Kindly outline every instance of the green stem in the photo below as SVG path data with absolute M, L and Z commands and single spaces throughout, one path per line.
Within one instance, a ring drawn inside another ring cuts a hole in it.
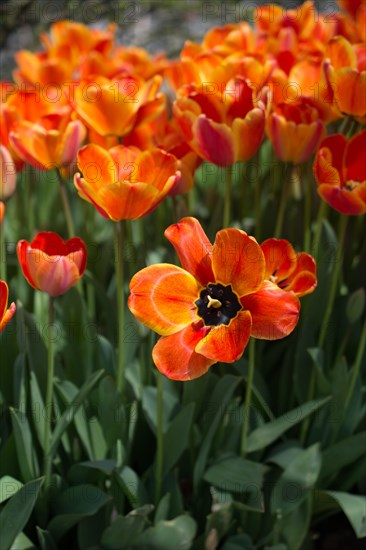
M 260 176 L 260 148 L 256 155 L 256 165 L 255 194 L 255 220 L 256 218 L 255 227 L 255 232 L 256 240 L 260 241 L 261 237 L 261 233 L 262 211 L 261 207 L 262 185 L 262 179 Z
M 288 171 L 290 174 L 290 168 L 288 164 L 285 164 L 285 175 L 284 180 L 282 186 L 282 190 L 281 194 L 279 207 L 278 212 L 275 229 L 275 238 L 281 238 L 285 211 L 286 210 L 286 206 L 288 194 L 290 175 L 288 175 Z M 281 169 L 280 172 L 281 174 Z
M 314 238 L 312 246 L 312 250 L 313 254 L 315 260 L 318 261 L 319 256 L 320 244 L 321 235 L 322 231 L 323 221 L 326 215 L 328 208 L 327 204 L 322 198 L 319 206 L 318 213 L 316 223 Z
M 67 194 L 66 186 L 63 178 L 59 170 L 56 170 L 57 175 L 60 187 L 60 191 L 65 215 L 69 238 L 75 237 L 75 230 L 70 206 Z
M 228 166 L 226 169 L 225 191 L 224 202 L 223 225 L 224 229 L 225 228 L 229 227 L 231 220 L 232 198 L 232 166 Z
M 352 377 L 349 386 L 348 391 L 346 396 L 344 410 L 347 411 L 350 401 L 353 395 L 354 389 L 360 370 L 365 349 L 366 341 L 366 322 L 364 322 L 363 328 L 361 336 L 359 343 L 356 357 L 352 373 Z
M 163 378 L 160 372 L 157 372 L 157 443 L 156 466 L 156 471 L 155 490 L 156 488 L 155 500 L 156 506 L 160 500 L 162 486 L 163 464 L 163 415 L 164 411 L 163 390 Z
M 116 280 L 117 299 L 118 317 L 118 334 L 117 357 L 117 362 L 116 383 L 117 389 L 123 396 L 124 388 L 124 351 L 123 347 L 124 337 L 124 261 L 124 225 L 123 220 L 119 224 L 114 222 L 114 236 L 115 258 Z
M 304 178 L 304 184 L 305 188 L 304 193 L 304 251 L 309 252 L 311 244 L 311 229 L 312 207 L 312 199 L 313 183 L 313 179 L 311 167 L 309 162 L 307 171 L 308 177 Z M 310 165 L 310 170 L 308 169 Z
M 6 252 L 5 231 L 5 215 L 1 224 L 0 222 L 0 279 L 2 280 L 6 280 L 6 271 L 7 273 L 6 264 Z
M 244 408 L 244 415 L 242 428 L 241 441 L 241 456 L 245 458 L 247 451 L 247 441 L 249 425 L 249 421 L 251 405 L 252 391 L 254 375 L 255 357 L 255 340 L 251 337 L 249 344 L 249 354 L 248 377 L 246 387 L 245 399 Z
M 53 332 L 54 318 L 54 297 L 49 297 L 48 336 L 48 358 L 47 381 L 45 405 L 44 443 L 44 469 L 45 475 L 44 490 L 46 491 L 50 483 L 52 464 L 52 457 L 50 453 L 51 433 L 52 410 L 53 398 L 54 361 L 54 336 Z
M 332 278 L 330 292 L 327 305 L 323 319 L 319 338 L 318 347 L 322 347 L 324 343 L 330 318 L 331 316 L 337 289 L 340 271 L 341 269 L 341 262 L 343 254 L 345 236 L 347 227 L 348 216 L 341 215 L 339 223 L 338 238 L 338 248 Z

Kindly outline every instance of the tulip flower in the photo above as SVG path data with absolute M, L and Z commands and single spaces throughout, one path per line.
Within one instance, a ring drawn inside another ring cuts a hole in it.
M 67 108 L 61 112 L 43 116 L 38 122 L 34 123 L 24 120 L 14 124 L 9 136 L 12 145 L 16 152 L 24 161 L 41 170 L 48 170 L 66 167 L 75 160 L 76 154 L 84 139 L 86 134 L 86 129 L 80 120 L 70 120 L 70 112 Z
M 52 297 L 60 296 L 67 292 L 70 288 L 76 284 L 85 272 L 87 259 L 87 253 L 85 244 L 81 239 L 76 237 L 65 241 L 57 234 L 52 232 L 40 232 L 30 243 L 25 240 L 19 241 L 17 245 L 17 252 L 18 260 L 24 276 L 32 287 L 47 293 Z
M 324 139 L 321 143 L 314 162 L 314 172 L 318 187 L 318 193 L 331 207 L 344 214 L 355 215 L 364 214 L 366 210 L 366 165 L 365 161 L 366 141 L 366 131 L 362 131 L 348 139 L 342 134 L 334 134 Z
M 7 199 L 15 192 L 16 186 L 16 171 L 14 162 L 7 148 L 0 144 L 0 199 Z
M 168 264 L 151 265 L 135 274 L 130 284 L 129 308 L 136 318 L 162 336 L 153 350 L 153 360 L 159 370 L 169 378 L 179 380 L 188 380 L 196 378 L 206 373 L 209 367 L 218 361 L 229 363 L 234 362 L 242 356 L 250 337 L 274 340 L 285 337 L 292 332 L 298 321 L 300 306 L 298 298 L 293 291 L 285 291 L 266 278 L 266 262 L 264 254 L 256 240 L 240 230 L 231 228 L 218 231 L 213 247 L 196 218 L 184 218 L 179 223 L 172 225 L 165 231 L 165 235 L 173 245 L 182 264 L 182 268 Z
M 83 174 L 82 178 L 79 173 L 75 174 L 74 182 L 80 196 L 95 206 L 101 215 L 114 221 L 119 221 L 123 219 L 136 219 L 145 215 L 155 208 L 173 189 L 175 185 L 179 183 L 180 174 L 177 168 L 177 159 L 159 148 L 143 152 L 134 147 L 115 146 L 108 151 L 97 145 L 91 144 L 81 149 L 78 154 L 78 165 Z
M 0 201 L 0 226 L 2 223 L 4 218 L 5 212 L 5 206 L 4 202 Z
M 267 122 L 267 132 L 273 146 L 276 156 L 281 160 L 285 162 L 291 162 L 298 164 L 307 162 L 325 134 L 325 128 L 315 101 L 310 100 L 310 98 L 301 97 L 296 102 L 279 104 L 269 116 Z
M 303 252 L 296 253 L 291 245 L 287 240 L 270 238 L 263 242 L 261 246 L 266 262 L 266 271 L 265 278 L 269 280 L 285 291 L 293 291 L 299 298 L 314 291 L 317 285 L 316 270 L 316 264 L 311 255 Z
M 8 309 L 8 293 L 9 295 L 8 287 L 5 281 L 0 280 L 0 332 L 2 332 L 13 316 L 16 310 L 16 306 L 15 303 L 11 303 L 10 307 Z

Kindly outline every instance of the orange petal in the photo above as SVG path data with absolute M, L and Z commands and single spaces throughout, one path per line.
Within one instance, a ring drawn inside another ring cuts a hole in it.
M 320 196 L 333 208 L 343 214 L 356 215 L 362 214 L 366 212 L 366 182 L 364 182 L 359 184 L 351 190 L 346 187 L 338 187 L 331 185 L 319 185 L 317 190 Z
M 347 145 L 347 138 L 342 134 L 334 134 L 324 139 L 321 143 L 314 162 L 314 174 L 318 183 L 325 183 L 335 185 L 341 185 L 343 182 L 343 167 L 344 155 Z
M 79 120 L 75 120 L 70 122 L 67 126 L 62 138 L 60 145 L 60 166 L 64 165 L 69 164 L 73 162 L 81 145 L 85 138 L 86 134 L 86 129 L 84 125 Z
M 139 218 L 148 212 L 152 207 L 156 205 L 159 200 L 160 195 L 154 187 L 148 184 L 139 182 L 131 184 L 125 181 L 108 185 L 101 188 L 97 194 L 92 195 L 93 199 L 101 208 L 107 212 L 109 217 L 114 221 L 119 221 L 123 219 L 135 219 Z
M 229 325 L 221 325 L 212 328 L 208 334 L 198 343 L 195 349 L 197 353 L 201 354 L 212 360 L 230 363 L 235 361 L 241 357 L 249 340 L 251 332 L 251 315 L 249 311 L 240 311 L 236 317 L 232 319 Z
M 213 249 L 212 245 L 206 235 L 197 219 L 190 217 L 181 219 L 177 224 L 170 225 L 165 231 L 164 235 L 173 245 L 178 255 L 180 261 L 183 268 L 190 273 L 205 287 L 210 282 L 214 282 L 215 278 L 212 269 L 212 263 L 211 258 Z
M 264 254 L 266 262 L 266 273 L 265 278 L 268 279 L 272 276 L 276 277 L 276 281 L 281 280 L 289 276 L 291 272 L 295 270 L 297 261 L 296 254 L 291 244 L 287 240 L 271 238 L 266 240 L 261 244 L 261 248 Z
M 357 117 L 364 117 L 366 114 L 366 71 L 360 72 L 355 69 L 344 68 L 334 72 L 334 90 L 336 103 L 342 113 L 350 114 Z
M 216 236 L 213 251 L 212 264 L 216 282 L 219 282 L 225 285 L 231 284 L 234 292 L 240 297 L 254 292 L 259 289 L 264 279 L 266 266 L 264 255 L 259 245 L 253 237 L 249 237 L 245 232 L 237 229 L 230 228 L 219 231 Z
M 298 321 L 300 309 L 300 301 L 294 293 L 282 290 L 276 285 L 268 281 L 264 281 L 259 291 L 242 298 L 241 303 L 244 310 L 248 310 L 251 314 L 252 318 L 252 324 L 251 335 L 256 338 L 263 339 L 274 340 L 282 338 L 290 334 L 295 327 Z
M 199 320 L 194 302 L 198 299 L 201 287 L 194 277 L 184 270 L 176 266 L 168 264 L 155 264 L 147 267 L 135 274 L 130 283 L 131 294 L 128 300 L 128 305 L 134 316 L 147 326 L 160 334 L 165 336 L 176 333 L 194 321 Z
M 83 172 L 83 176 L 86 181 L 92 188 L 96 190 L 103 186 L 113 182 L 117 180 L 117 169 L 110 153 L 100 146 L 95 144 L 89 144 L 79 150 L 77 158 L 78 158 L 78 167 Z
M 6 311 L 8 302 L 8 286 L 6 282 L 2 280 L 0 280 L 0 320 L 2 319 Z
M 263 109 L 255 108 L 248 113 L 244 119 L 237 118 L 233 121 L 232 128 L 235 151 L 235 161 L 242 161 L 250 159 L 257 151 L 263 139 L 265 126 L 265 114 Z
M 215 122 L 209 119 L 204 115 L 200 115 L 196 120 L 193 126 L 194 140 L 193 145 L 204 159 L 218 166 L 227 166 L 232 164 L 235 160 L 233 136 L 229 127 L 224 124 Z
M 315 261 L 311 255 L 303 252 L 302 252 L 297 255 L 296 262 L 296 269 L 291 273 L 289 277 L 284 280 L 280 280 L 278 284 L 279 287 L 287 291 L 293 291 L 299 298 L 314 291 L 317 285 L 316 270 L 316 265 Z
M 189 325 L 184 329 L 174 334 L 160 338 L 153 350 L 153 360 L 159 371 L 170 379 L 184 381 L 195 379 L 207 372 L 208 368 L 217 361 L 211 360 L 195 352 L 195 348 L 201 339 L 205 336 L 207 329 L 202 327 L 196 329 L 193 325 Z
M 29 247 L 26 252 L 26 260 L 31 279 L 34 281 L 36 288 L 45 292 L 54 297 L 64 294 L 70 287 L 75 285 L 80 278 L 78 266 L 66 256 L 50 256 L 43 252 L 37 249 L 33 249 Z

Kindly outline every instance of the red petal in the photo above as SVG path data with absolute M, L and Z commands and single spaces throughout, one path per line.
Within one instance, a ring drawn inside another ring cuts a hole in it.
M 366 129 L 365 131 L 358 133 L 349 140 L 345 158 L 345 171 L 347 180 L 353 180 L 359 182 L 364 182 L 366 179 L 366 161 L 365 157 L 366 147 Z
M 193 276 L 184 270 L 176 266 L 168 264 L 156 264 L 143 269 L 134 275 L 130 283 L 131 294 L 128 300 L 128 306 L 137 319 L 153 330 L 165 336 L 178 332 L 194 321 L 199 319 L 196 313 L 197 309 L 194 302 L 198 299 L 200 291 L 200 285 Z
M 234 145 L 232 133 L 228 126 L 222 123 L 216 123 L 202 115 L 200 115 L 196 120 L 193 126 L 193 130 L 195 137 L 195 145 L 204 159 L 218 166 L 227 166 L 232 164 L 235 160 Z
M 240 311 L 238 315 L 232 320 L 228 326 L 224 325 L 213 327 L 210 331 L 196 346 L 196 352 L 201 354 L 210 359 L 227 363 L 233 362 L 241 357 L 249 340 L 251 332 L 251 314 L 247 311 Z
M 276 276 L 279 281 L 289 276 L 295 269 L 297 261 L 296 254 L 291 244 L 287 240 L 271 238 L 265 241 L 260 245 L 264 254 L 266 262 L 266 273 L 265 277 L 268 279 L 271 275 Z
M 332 185 L 318 185 L 318 194 L 335 209 L 343 214 L 356 215 L 362 214 L 366 212 L 366 182 L 363 182 L 355 187 L 353 190 L 349 190 L 345 187 L 340 188 Z
M 202 326 L 197 329 L 191 324 L 184 329 L 172 335 L 160 338 L 153 350 L 153 360 L 160 372 L 171 379 L 183 381 L 194 379 L 206 373 L 209 367 L 215 363 L 215 360 L 211 360 L 195 352 L 195 348 L 199 342 L 205 335 L 207 331 L 207 327 Z
M 176 224 L 169 226 L 164 233 L 165 237 L 172 243 L 177 253 L 183 268 L 190 273 L 205 286 L 210 282 L 214 282 L 215 280 L 212 269 L 212 253 L 213 247 L 197 219 L 191 217 L 187 217 L 182 219 Z
M 245 232 L 237 229 L 230 228 L 219 231 L 216 236 L 213 251 L 212 264 L 216 282 L 220 282 L 224 285 L 232 285 L 233 290 L 237 293 L 239 297 L 252 293 L 259 289 L 265 277 L 265 268 L 266 268 L 264 255 L 259 245 L 253 237 L 249 237 Z
M 241 303 L 244 310 L 248 310 L 251 314 L 252 318 L 252 324 L 251 335 L 257 338 L 272 340 L 283 338 L 292 332 L 298 321 L 300 309 L 300 302 L 294 293 L 285 291 L 268 281 L 264 281 L 260 290 L 256 293 L 245 296 L 241 299 Z

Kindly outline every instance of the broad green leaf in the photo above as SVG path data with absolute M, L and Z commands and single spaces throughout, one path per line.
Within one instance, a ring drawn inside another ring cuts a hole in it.
M 245 534 L 239 534 L 230 537 L 223 545 L 221 550 L 254 550 L 254 546 L 249 536 Z
M 134 470 L 127 466 L 120 472 L 115 471 L 112 476 L 112 477 L 116 484 L 116 489 L 117 493 L 122 490 L 124 494 L 133 508 L 137 506 L 145 504 L 148 500 L 145 488 L 142 482 Z
M 178 550 L 189 550 L 197 530 L 196 523 L 192 518 L 186 515 L 182 515 L 170 521 L 162 521 L 144 531 L 138 538 L 133 548 L 137 550 L 172 550 L 173 548 Z
M 52 537 L 48 531 L 44 530 L 37 526 L 37 533 L 41 550 L 57 550 L 57 548 L 54 541 L 53 541 Z
M 366 537 L 366 497 L 337 491 L 326 491 L 326 494 L 335 500 L 346 515 L 354 530 L 357 537 L 358 538 Z
M 289 514 L 284 517 L 281 522 L 282 526 L 281 531 L 282 536 L 285 540 L 289 549 L 294 550 L 300 550 L 307 534 L 309 530 L 312 509 L 311 502 L 311 496 L 309 493 L 304 500 Z
M 365 288 L 360 288 L 355 291 L 349 296 L 346 309 L 347 318 L 351 324 L 355 323 L 361 316 L 364 310 L 365 306 Z
M 52 436 L 50 453 L 54 454 L 61 438 L 64 432 L 72 421 L 78 409 L 94 388 L 105 375 L 105 370 L 101 370 L 94 373 L 83 385 L 78 393 L 67 408 L 62 415 L 55 428 Z
M 124 517 L 118 516 L 114 522 L 102 533 L 101 544 L 107 550 L 119 550 L 123 548 L 127 550 L 132 546 L 142 532 L 146 524 L 145 517 L 130 514 Z
M 169 514 L 170 505 L 171 499 L 171 495 L 170 493 L 166 493 L 161 499 L 156 509 L 155 515 L 154 518 L 154 522 L 155 524 L 159 522 L 159 521 L 163 521 L 167 519 Z
M 209 423 L 209 427 L 204 436 L 196 461 L 193 475 L 195 492 L 197 490 L 199 482 L 202 478 L 207 462 L 213 439 L 218 428 L 219 424 L 223 417 L 226 408 L 235 390 L 241 381 L 241 378 L 230 375 L 226 375 L 220 379 L 216 386 L 213 394 L 211 403 L 208 404 L 210 413 Z
M 322 399 L 313 400 L 303 404 L 298 407 L 275 419 L 274 421 L 267 423 L 253 431 L 248 437 L 247 448 L 248 452 L 253 452 L 264 448 L 269 445 L 284 433 L 295 425 L 301 422 L 305 418 L 330 401 L 331 397 L 327 397 Z
M 0 503 L 4 502 L 9 498 L 13 496 L 23 485 L 23 483 L 16 479 L 11 476 L 5 475 L 0 480 Z
M 37 499 L 43 481 L 43 477 L 29 482 L 22 487 L 5 505 L 0 514 L 0 544 L 1 550 L 8 550 L 12 545 L 16 538 L 22 531 L 26 525 L 30 517 Z
M 156 434 L 157 418 L 157 388 L 152 386 L 146 386 L 142 392 L 142 407 L 147 421 L 154 434 Z M 173 411 L 177 404 L 177 399 L 170 393 L 163 391 L 164 401 L 164 406 L 163 410 L 164 414 L 163 419 L 163 430 L 165 431 L 168 425 L 171 416 Z
M 33 420 L 33 424 L 36 432 L 39 443 L 43 450 L 44 444 L 44 430 L 45 426 L 44 417 L 45 414 L 50 414 L 50 411 L 45 411 L 44 401 L 35 374 L 32 370 L 30 373 L 30 379 L 31 407 L 31 415 Z
M 12 545 L 10 550 L 39 550 L 27 536 L 22 532 L 16 537 L 16 538 Z
M 121 396 L 117 390 L 115 382 L 110 376 L 106 376 L 101 382 L 98 389 L 98 418 L 103 430 L 103 435 L 110 449 L 115 444 L 118 439 L 124 439 L 124 435 L 127 427 L 126 415 Z
M 190 403 L 176 415 L 170 424 L 168 429 L 164 436 L 164 440 L 163 471 L 166 472 L 170 470 L 176 463 L 188 445 L 190 431 L 195 407 L 193 403 Z
M 32 435 L 28 420 L 25 414 L 10 408 L 12 422 L 20 470 L 25 481 L 29 481 L 39 476 L 39 467 L 32 439 Z
M 87 484 L 83 484 L 69 487 L 56 498 L 54 504 L 54 510 L 55 514 L 47 525 L 47 529 L 51 534 L 54 540 L 57 541 L 84 517 L 93 515 L 110 500 L 109 496 L 97 487 Z
M 356 434 L 341 441 L 324 450 L 323 453 L 323 462 L 321 472 L 321 477 L 323 478 L 337 473 L 346 466 L 355 462 L 364 455 L 366 447 L 366 431 Z
M 238 457 L 228 457 L 220 460 L 207 469 L 204 475 L 204 479 L 208 482 L 224 491 L 229 492 L 241 493 L 248 492 L 260 492 L 262 486 L 264 474 L 269 469 L 261 464 Z

